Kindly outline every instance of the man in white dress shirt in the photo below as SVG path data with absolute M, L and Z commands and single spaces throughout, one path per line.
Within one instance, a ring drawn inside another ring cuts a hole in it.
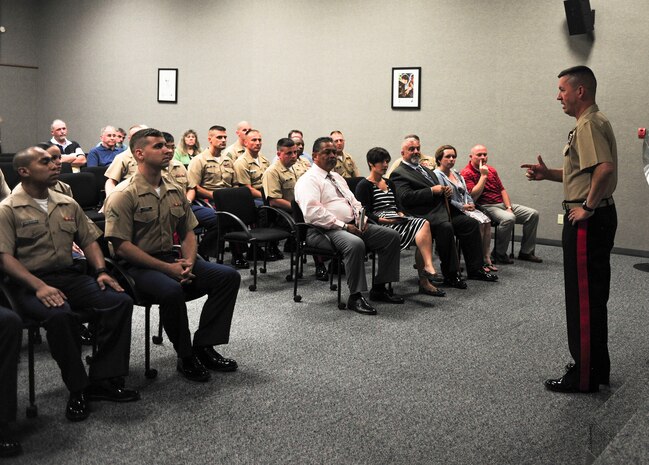
M 372 224 L 359 225 L 358 220 L 362 207 L 348 187 L 345 179 L 333 170 L 336 165 L 336 149 L 331 137 L 321 137 L 315 141 L 312 153 L 314 164 L 297 182 L 295 188 L 295 198 L 302 211 L 306 222 L 323 229 L 338 250 L 342 251 L 347 272 L 347 282 L 350 294 L 347 304 L 348 308 L 362 314 L 376 314 L 376 310 L 369 304 L 362 294 L 368 288 L 365 274 L 364 263 L 366 248 L 378 254 L 379 263 L 375 283 L 369 294 L 370 300 L 391 303 L 403 303 L 403 298 L 388 294 L 385 283 L 399 281 L 400 239 L 399 234 L 395 230 Z M 310 231 L 307 240 L 316 247 L 327 247 L 327 241 L 314 231 Z

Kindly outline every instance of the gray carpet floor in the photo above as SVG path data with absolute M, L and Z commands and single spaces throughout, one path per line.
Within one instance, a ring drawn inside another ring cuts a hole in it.
M 215 373 L 210 383 L 189 383 L 175 372 L 175 354 L 168 341 L 152 348 L 152 365 L 160 371 L 157 380 L 147 380 L 143 373 L 143 308 L 134 308 L 130 385 L 141 390 L 142 400 L 131 404 L 92 403 L 92 416 L 85 422 L 72 424 L 63 415 L 67 394 L 45 344 L 37 348 L 37 387 L 38 419 L 25 419 L 23 410 L 27 403 L 27 367 L 25 350 L 19 373 L 19 432 L 26 454 L 10 463 L 137 464 L 141 463 L 256 464 L 581 464 L 588 443 L 589 423 L 595 413 L 619 387 L 647 368 L 649 339 L 646 335 L 646 302 L 649 285 L 649 274 L 635 270 L 632 265 L 648 259 L 617 255 L 612 258 L 613 278 L 609 313 L 609 337 L 612 362 L 611 387 L 590 395 L 569 395 L 547 392 L 541 384 L 546 377 L 560 376 L 569 356 L 567 348 L 560 247 L 539 246 L 536 253 L 545 260 L 541 265 L 524 262 L 501 266 L 499 283 L 469 282 L 469 290 L 447 289 L 448 297 L 438 298 L 418 295 L 412 250 L 402 253 L 401 280 L 393 288 L 407 299 L 405 305 L 378 304 L 378 316 L 366 316 L 336 309 L 336 293 L 309 277 L 301 282 L 302 303 L 292 301 L 292 288 L 284 279 L 289 260 L 269 264 L 268 274 L 260 275 L 258 292 L 249 292 L 250 274 L 244 273 L 229 344 L 219 350 L 240 363 L 236 373 Z M 189 304 L 191 326 L 196 327 L 202 299 Z M 315 272 L 310 260 L 305 275 Z

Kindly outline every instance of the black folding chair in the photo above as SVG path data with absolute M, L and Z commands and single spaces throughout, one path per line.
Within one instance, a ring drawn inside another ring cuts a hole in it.
M 296 258 L 296 263 L 294 279 L 294 302 L 301 302 L 302 296 L 298 294 L 298 283 L 299 279 L 303 274 L 304 257 L 308 255 L 316 255 L 329 258 L 337 264 L 337 285 L 333 284 L 333 273 L 330 273 L 330 290 L 337 290 L 337 307 L 342 310 L 346 308 L 346 304 L 341 301 L 341 273 L 343 254 L 338 250 L 330 239 L 322 229 L 310 224 L 305 223 L 303 214 L 297 202 L 292 201 L 292 213 L 295 224 Z M 312 230 L 325 239 L 328 247 L 316 247 L 308 244 L 307 239 L 307 235 L 310 230 Z
M 88 218 L 95 222 L 104 222 L 104 217 L 103 213 L 99 213 L 100 198 L 99 193 L 96 188 L 96 180 L 94 174 L 83 172 L 63 174 L 59 175 L 59 180 L 66 183 L 70 186 L 74 200 L 81 206 Z
M 293 233 L 293 228 L 291 220 L 287 213 L 275 208 L 264 205 L 256 207 L 250 190 L 246 187 L 239 188 L 225 188 L 213 190 L 213 197 L 217 215 L 219 219 L 217 228 L 218 262 L 223 264 L 223 249 L 222 245 L 225 241 L 232 243 L 243 243 L 249 245 L 253 254 L 253 267 L 251 271 L 253 278 L 253 284 L 248 287 L 250 291 L 257 291 L 257 246 L 264 247 L 263 267 L 258 270 L 262 273 L 266 273 L 266 261 L 268 244 L 289 238 Z M 261 210 L 275 215 L 278 221 L 284 220 L 288 226 L 289 230 L 278 228 L 261 226 Z M 294 254 L 291 252 L 290 274 L 285 277 L 288 282 L 292 279 Z

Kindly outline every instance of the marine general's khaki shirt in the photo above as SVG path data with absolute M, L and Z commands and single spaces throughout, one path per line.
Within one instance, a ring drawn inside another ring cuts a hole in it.
M 260 153 L 256 159 L 251 156 L 249 152 L 247 152 L 234 163 L 235 176 L 239 186 L 249 185 L 256 189 L 262 189 L 262 177 L 264 172 L 269 168 L 270 164 L 268 160 Z
M 212 191 L 221 188 L 234 187 L 236 180 L 234 167 L 234 163 L 229 157 L 222 155 L 216 158 L 210 153 L 208 148 L 190 161 L 188 172 L 188 184 L 191 189 L 198 185 L 207 190 Z
M 617 184 L 617 155 L 616 140 L 610 122 L 599 110 L 597 105 L 592 105 L 578 119 L 576 128 L 570 132 L 569 139 L 564 149 L 563 181 L 565 201 L 582 201 L 586 199 L 590 190 L 592 170 L 597 164 L 604 162 L 611 162 L 615 167 L 611 182 L 608 185 L 603 197 L 604 199 L 612 196 Z
M 32 197 L 27 194 L 21 186 L 17 186 L 12 194 L 0 203 L 0 252 L 12 255 L 24 265 L 30 272 L 43 271 L 53 271 L 73 265 L 72 252 L 72 242 L 77 243 L 83 250 L 100 236 L 102 232 L 88 220 L 80 206 L 70 197 L 49 189 L 48 212 L 44 212 Z
M 151 255 L 171 252 L 173 244 L 173 233 L 178 232 L 181 237 L 196 227 L 198 223 L 192 211 L 184 192 L 178 184 L 162 175 L 159 195 L 154 187 L 150 185 L 142 175 L 138 172 L 126 181 L 117 186 L 115 190 L 107 199 L 105 206 L 106 227 L 105 234 L 107 238 L 115 238 L 131 242 L 145 252 Z
M 294 187 L 298 177 L 292 167 L 287 168 L 282 164 L 280 160 L 276 160 L 264 173 L 262 179 L 263 188 L 266 197 L 273 199 L 283 199 L 289 201 L 294 200 Z

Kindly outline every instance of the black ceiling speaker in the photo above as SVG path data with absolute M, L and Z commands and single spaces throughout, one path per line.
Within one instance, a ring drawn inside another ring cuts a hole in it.
M 569 32 L 570 35 L 584 34 L 594 30 L 595 10 L 591 10 L 590 4 L 589 0 L 565 0 L 564 5 Z

